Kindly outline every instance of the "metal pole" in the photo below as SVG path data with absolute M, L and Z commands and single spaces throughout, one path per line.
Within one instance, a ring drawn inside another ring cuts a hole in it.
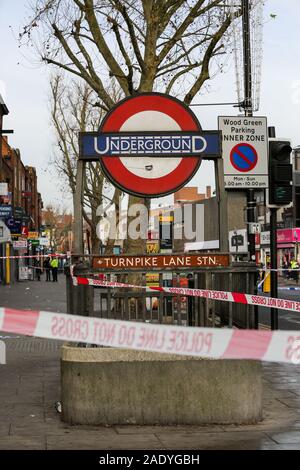
M 277 208 L 270 208 L 270 249 L 271 285 L 271 297 L 278 298 L 278 286 L 277 263 Z M 271 330 L 278 330 L 278 308 L 271 308 Z M 268 133 L 270 138 L 276 138 L 275 127 L 268 127 Z
M 250 26 L 250 20 L 249 16 L 250 10 L 249 0 L 241 0 L 242 14 L 243 38 L 243 48 L 244 70 L 244 104 L 245 116 L 253 116 L 252 97 L 252 81 L 251 58 Z M 256 200 L 254 196 L 254 189 L 247 189 L 247 225 L 248 247 L 248 258 L 250 262 L 255 262 L 256 258 L 255 245 L 255 234 L 251 232 L 250 227 L 253 222 L 255 222 Z M 254 306 L 254 328 L 258 329 L 258 307 Z
M 250 27 L 249 16 L 249 0 L 241 0 L 242 12 L 243 36 L 243 48 L 244 70 L 244 102 L 245 116 L 253 116 L 252 101 L 252 82 L 251 59 Z M 249 261 L 255 262 L 255 234 L 250 233 L 250 224 L 255 222 L 255 215 L 256 201 L 254 197 L 254 189 L 249 189 L 247 192 L 247 229 L 249 253 Z
M 219 224 L 219 248 L 222 253 L 227 253 L 229 250 L 229 244 L 228 235 L 229 231 L 228 224 L 228 205 L 227 194 L 224 185 L 224 176 L 223 159 L 219 158 L 214 162 L 215 171 L 216 187 L 216 192 L 218 208 Z
M 249 0 L 242 0 L 242 12 L 243 34 L 243 46 L 244 68 L 244 96 L 245 116 L 252 116 L 253 111 L 252 108 L 252 83 L 251 60 L 251 54 L 250 31 L 249 12 L 250 8 L 249 4 Z

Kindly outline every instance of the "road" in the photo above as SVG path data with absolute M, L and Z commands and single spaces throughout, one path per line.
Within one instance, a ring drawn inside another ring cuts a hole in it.
M 278 315 L 279 319 L 278 322 L 279 329 L 284 330 L 300 330 L 300 313 L 283 310 L 278 310 Z M 271 308 L 259 307 L 259 321 L 260 325 L 270 326 Z M 294 290 L 287 290 L 279 290 L 278 298 L 286 299 L 291 300 L 300 301 L 300 291 Z

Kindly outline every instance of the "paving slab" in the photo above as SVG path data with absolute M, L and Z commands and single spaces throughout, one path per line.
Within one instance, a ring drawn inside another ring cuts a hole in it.
M 197 426 L 193 425 L 187 426 L 180 425 L 176 426 L 147 426 L 126 425 L 122 426 L 114 426 L 117 433 L 122 435 L 143 433 L 144 434 L 156 434 L 159 432 L 176 433 L 185 432 L 183 433 L 193 434 L 199 432 L 209 433 L 210 432 L 223 432 L 223 427 L 218 425 L 212 426 Z
M 0 442 L 0 450 L 46 450 L 46 440 L 44 436 L 35 436 L 25 437 L 23 436 L 19 437 L 13 436 L 1 437 Z
M 180 432 L 180 433 L 157 432 L 156 435 L 166 449 L 228 449 L 226 448 L 235 449 L 244 449 L 247 444 L 258 449 L 263 445 L 268 445 L 273 448 L 276 447 L 276 443 L 271 438 L 260 432 L 228 432 L 221 435 L 217 433 L 192 433 L 194 434 Z
M 163 449 L 164 447 L 158 438 L 153 434 L 143 434 L 117 435 L 113 436 L 111 433 L 99 432 L 82 431 L 77 435 L 74 433 L 67 434 L 63 436 L 47 436 L 47 449 L 54 449 L 58 450 L 65 449 L 77 449 L 81 450 L 100 449 L 131 449 L 135 450 L 142 449 Z
M 300 447 L 300 430 L 298 431 L 288 431 L 280 433 L 273 434 L 267 433 L 270 438 L 274 441 L 279 444 L 299 444 Z

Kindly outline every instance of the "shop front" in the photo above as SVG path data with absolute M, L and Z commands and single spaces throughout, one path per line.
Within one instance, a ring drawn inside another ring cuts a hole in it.
M 300 243 L 300 228 L 291 228 L 287 229 L 277 229 L 277 245 L 278 267 L 282 267 L 284 262 L 288 263 L 294 258 L 300 262 L 299 241 Z M 270 258 L 270 232 L 261 232 L 260 237 L 260 258 L 262 263 L 266 266 L 268 266 Z
M 277 231 L 277 248 L 280 260 L 280 265 L 281 267 L 284 261 L 289 262 L 294 258 L 299 261 L 299 249 L 298 244 L 300 240 L 300 228 L 292 228 L 288 229 L 281 229 Z

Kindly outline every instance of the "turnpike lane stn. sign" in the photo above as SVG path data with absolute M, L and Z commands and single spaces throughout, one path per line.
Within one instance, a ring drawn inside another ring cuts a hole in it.
M 229 189 L 250 188 L 259 189 L 268 187 L 268 146 L 267 117 L 262 117 L 219 116 L 219 130 L 222 131 L 222 150 L 224 166 L 224 176 L 225 188 Z
M 152 255 L 130 256 L 102 256 L 93 258 L 93 268 L 98 268 L 102 270 L 113 270 L 136 269 L 143 270 L 159 268 L 161 269 L 184 268 L 208 268 L 229 266 L 229 256 L 225 254 L 216 254 L 208 253 L 210 254 L 192 255 Z
M 194 176 L 200 165 L 202 158 L 213 159 L 221 156 L 221 140 L 219 131 L 202 131 L 201 126 L 196 116 L 186 105 L 175 98 L 159 93 L 144 93 L 135 95 L 120 102 L 105 116 L 98 133 L 80 133 L 80 159 L 88 161 L 100 161 L 104 173 L 113 184 L 129 194 L 145 197 L 157 197 L 173 193 L 182 187 Z

